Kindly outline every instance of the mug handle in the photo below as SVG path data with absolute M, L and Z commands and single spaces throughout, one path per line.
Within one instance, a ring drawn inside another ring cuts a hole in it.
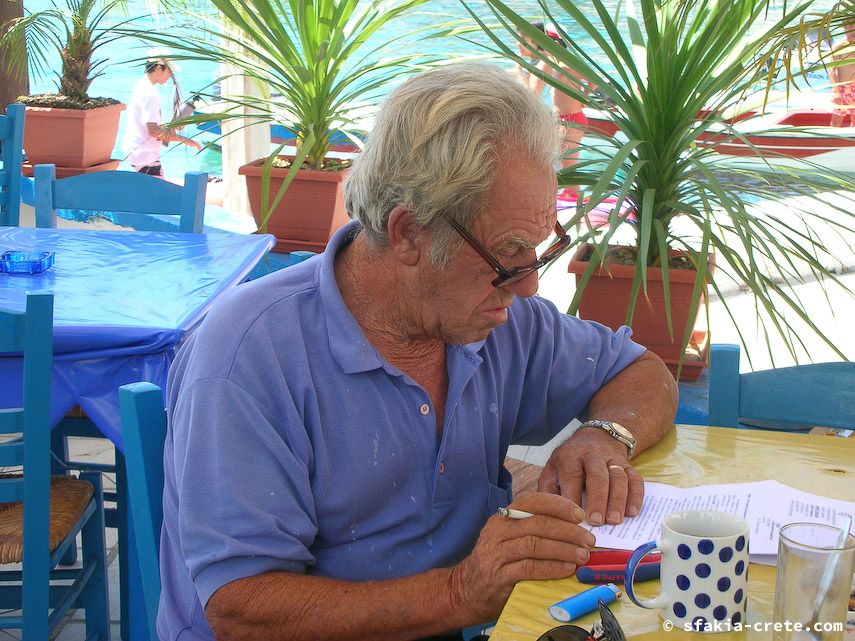
M 649 609 L 659 609 L 663 607 L 667 604 L 667 598 L 663 592 L 650 599 L 641 599 L 634 594 L 634 584 L 636 572 L 643 558 L 648 555 L 657 551 L 661 551 L 658 542 L 652 541 L 639 546 L 633 553 L 627 563 L 625 574 L 625 586 L 626 594 L 633 603 L 641 607 Z

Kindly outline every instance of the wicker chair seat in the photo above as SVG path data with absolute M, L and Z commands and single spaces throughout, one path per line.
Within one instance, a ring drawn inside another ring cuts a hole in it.
M 80 480 L 72 476 L 53 476 L 51 480 L 50 499 L 50 526 L 49 539 L 51 553 L 55 550 L 77 523 L 93 495 L 93 487 L 89 482 Z M 23 502 L 0 503 L 0 564 L 17 563 L 22 562 L 23 538 Z M 22 475 L 0 475 L 6 478 Z

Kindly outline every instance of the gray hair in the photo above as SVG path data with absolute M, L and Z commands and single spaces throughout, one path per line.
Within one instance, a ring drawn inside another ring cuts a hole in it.
M 387 218 L 394 207 L 401 206 L 409 210 L 420 225 L 433 226 L 431 260 L 443 267 L 461 244 L 449 224 L 432 225 L 438 217 L 448 216 L 468 229 L 483 208 L 495 180 L 497 155 L 511 144 L 520 145 L 530 158 L 548 168 L 557 168 L 560 148 L 556 123 L 547 105 L 499 66 L 483 63 L 468 63 L 444 66 L 413 77 L 390 94 L 378 114 L 373 128 L 345 183 L 345 205 L 350 216 L 359 222 L 368 239 L 381 246 L 387 245 Z

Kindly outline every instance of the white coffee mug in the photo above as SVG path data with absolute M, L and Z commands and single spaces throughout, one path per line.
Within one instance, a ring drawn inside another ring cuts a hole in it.
M 673 513 L 664 519 L 659 540 L 647 543 L 636 549 L 627 564 L 625 586 L 627 595 L 636 605 L 651 609 L 659 609 L 663 619 L 671 621 L 676 629 L 703 631 L 728 631 L 729 625 L 742 622 L 745 616 L 748 566 L 748 524 L 740 516 L 716 511 L 702 510 Z M 655 551 L 661 551 L 660 582 L 660 594 L 651 599 L 640 599 L 634 593 L 634 574 L 643 557 Z

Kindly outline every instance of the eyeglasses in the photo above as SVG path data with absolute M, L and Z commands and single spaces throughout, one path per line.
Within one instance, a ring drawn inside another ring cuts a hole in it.
M 443 216 L 452 227 L 490 266 L 496 272 L 497 276 L 491 283 L 494 287 L 504 287 L 519 281 L 556 259 L 570 247 L 571 240 L 561 225 L 557 221 L 554 230 L 558 237 L 554 243 L 544 252 L 542 256 L 532 263 L 525 266 L 506 268 L 481 245 L 465 228 L 444 213 Z
M 620 625 L 606 604 L 600 598 L 598 606 L 601 622 L 594 624 L 590 632 L 576 625 L 564 625 L 553 628 L 539 637 L 538 641 L 626 641 L 625 635 Z

